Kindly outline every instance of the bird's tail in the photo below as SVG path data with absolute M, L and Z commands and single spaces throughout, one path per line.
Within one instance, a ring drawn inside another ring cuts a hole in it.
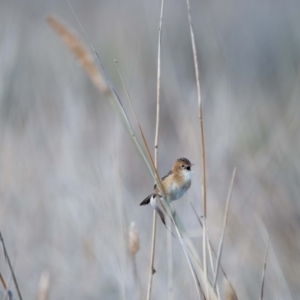
M 156 194 L 153 193 L 151 194 L 144 199 L 140 204 L 140 206 L 149 204 L 150 202 L 151 197 L 153 196 L 155 199 L 156 195 Z

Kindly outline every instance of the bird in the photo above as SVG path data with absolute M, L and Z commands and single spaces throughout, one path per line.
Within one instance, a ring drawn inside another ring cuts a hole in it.
M 162 186 L 165 196 L 165 201 L 173 201 L 178 199 L 182 197 L 186 191 L 190 188 L 191 184 L 191 175 L 192 171 L 191 168 L 193 164 L 186 158 L 182 157 L 176 160 L 173 165 L 172 168 L 167 175 L 161 178 L 161 182 Z M 153 200 L 158 196 L 160 199 L 164 197 L 163 196 L 160 191 L 156 184 L 154 186 L 154 192 L 145 198 L 140 204 L 141 206 L 146 205 L 150 203 L 153 204 Z

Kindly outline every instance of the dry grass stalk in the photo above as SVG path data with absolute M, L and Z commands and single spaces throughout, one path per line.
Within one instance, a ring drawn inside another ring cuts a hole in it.
M 261 291 L 260 296 L 260 300 L 263 300 L 264 288 L 265 277 L 266 265 L 268 255 L 269 245 L 269 240 L 268 240 L 265 256 L 263 270 L 262 276 Z
M 115 60 L 115 61 L 120 77 L 126 93 L 131 109 L 135 119 L 137 125 L 142 138 L 143 143 L 146 150 L 146 152 L 150 161 L 150 165 L 149 166 L 146 159 L 143 155 L 144 160 L 147 164 L 148 168 L 151 172 L 151 173 L 155 180 L 162 195 L 164 195 L 164 191 L 161 182 L 157 169 L 156 169 L 154 161 L 151 154 L 150 149 L 146 140 L 144 133 L 140 124 L 138 120 L 137 115 L 130 97 L 129 93 L 122 75 L 119 68 L 117 60 Z M 154 175 L 153 172 L 152 172 L 154 169 Z M 135 138 L 134 134 L 133 137 Z
M 155 145 L 155 165 L 157 169 L 158 144 L 158 136 L 160 109 L 160 95 L 161 73 L 161 45 L 162 31 L 163 9 L 164 1 L 162 0 L 161 5 L 160 21 L 159 25 L 158 48 L 157 74 L 157 107 L 156 122 Z M 167 254 L 168 274 L 168 300 L 173 300 L 173 264 L 173 238 L 171 232 L 166 232 L 167 244 L 167 249 L 166 256 Z M 156 213 L 153 216 L 153 232 L 156 222 Z M 170 217 L 168 223 L 168 228 L 172 229 L 172 220 Z M 154 247 L 153 250 L 154 252 Z
M 232 176 L 229 190 L 227 198 L 225 211 L 224 214 L 223 227 L 219 244 L 217 259 L 216 266 L 216 270 L 214 278 L 213 288 L 215 289 L 218 276 L 219 267 L 220 263 L 224 238 L 227 222 L 227 220 L 229 208 L 232 192 L 234 182 L 236 173 L 236 168 L 234 168 Z
M 238 299 L 237 297 L 234 289 L 228 278 L 226 273 L 221 264 L 220 262 L 219 266 L 226 280 L 226 284 L 230 285 L 230 288 L 235 297 L 234 299 Z M 214 255 L 215 258 L 217 258 L 217 256 L 216 252 L 213 247 L 210 241 L 209 236 L 207 233 L 208 245 L 210 247 L 208 247 Z M 192 203 L 190 203 L 196 216 L 201 227 L 203 230 L 203 225 L 201 220 L 196 211 Z M 215 271 L 213 267 L 212 266 L 213 273 L 215 276 Z M 218 293 L 218 298 L 220 298 L 219 291 Z
M 190 6 L 189 0 L 186 0 L 187 4 L 190 33 L 194 60 L 194 64 L 196 80 L 197 89 L 198 107 L 198 114 L 200 133 L 201 154 L 202 170 L 202 196 L 203 218 L 203 224 L 204 228 L 203 233 L 203 263 L 205 276 L 206 286 L 206 293 L 208 293 L 208 286 L 207 269 L 206 246 L 207 239 L 206 238 L 206 216 L 207 218 L 206 211 L 206 169 L 205 154 L 204 131 L 203 127 L 202 106 L 201 96 L 200 83 L 199 72 L 197 52 L 196 48 L 194 32 L 192 22 Z
M 211 265 L 212 275 L 215 276 L 215 271 L 213 259 L 212 254 L 212 247 L 209 239 L 209 235 L 207 231 L 206 235 L 207 239 L 208 250 L 210 265 Z M 220 294 L 219 287 L 220 286 L 216 285 L 216 290 L 218 298 L 218 300 L 221 300 Z
M 182 236 L 177 227 L 175 227 L 179 237 L 179 240 L 186 256 L 189 266 L 191 270 L 194 281 L 196 285 L 198 297 L 198 299 L 202 300 L 202 299 L 206 300 L 206 299 L 205 295 L 201 286 L 201 284 L 196 271 L 195 265 L 192 260 L 192 257 L 188 248 L 188 246 Z
M 173 238 L 169 231 L 168 233 L 167 231 L 167 251 L 168 269 L 168 300 L 170 300 L 174 299 L 173 290 Z M 171 228 L 172 224 L 172 220 L 170 219 L 169 218 L 168 225 L 169 223 L 168 227 Z
M 157 91 L 156 122 L 155 136 L 154 149 L 154 164 L 156 171 L 157 169 L 158 144 L 159 121 L 160 109 L 160 84 L 161 70 L 160 66 L 161 58 L 161 36 L 162 26 L 163 12 L 163 8 L 164 0 L 162 0 L 161 5 L 159 29 L 158 38 L 158 49 L 157 72 Z M 154 271 L 155 246 L 156 242 L 156 223 L 157 217 L 156 210 L 153 211 L 152 231 L 151 244 L 150 263 L 150 267 L 149 276 L 146 300 L 150 300 L 151 296 L 152 287 Z M 156 203 L 153 204 L 157 207 Z M 158 178 L 159 182 L 161 180 Z M 153 200 L 156 201 L 156 199 Z
M 21 300 L 23 299 L 17 282 L 15 274 L 10 261 L 5 245 L 4 240 L 2 236 L 2 234 L 0 231 L 0 240 L 2 244 L 3 248 L 3 250 L 6 262 L 7 262 L 13 279 L 14 284 L 18 294 L 19 299 Z M 12 292 L 8 291 L 8 295 L 10 293 Z
M 54 16 L 48 16 L 46 20 L 50 26 L 60 37 L 67 48 L 73 53 L 79 64 L 86 72 L 89 76 L 96 87 L 103 93 L 108 93 L 109 91 L 108 85 L 107 85 L 98 68 L 95 63 L 93 58 L 83 44 L 75 34 L 65 25 Z
M 116 66 L 124 88 L 131 108 L 133 114 L 135 118 L 136 123 L 139 129 L 148 157 L 151 162 L 152 168 L 154 169 L 154 173 L 155 175 L 153 176 L 158 186 L 161 190 L 162 194 L 164 194 L 163 190 L 157 170 L 155 164 L 151 155 L 150 150 L 145 137 L 143 131 L 139 122 L 134 108 L 127 88 L 124 80 L 119 67 L 117 60 L 115 60 Z M 169 230 L 166 225 L 164 214 L 154 199 L 151 199 L 151 203 L 150 203 L 152 207 L 159 215 L 161 219 L 161 220 L 167 229 Z M 152 171 L 151 167 L 147 164 L 148 167 L 150 171 Z M 143 156 L 143 157 L 146 163 L 147 163 L 147 161 L 144 155 Z M 166 210 L 162 204 L 162 206 L 167 214 Z M 133 136 L 133 137 L 136 142 L 135 136 Z M 155 217 L 156 219 L 156 214 Z
M 45 300 L 49 299 L 49 293 L 50 279 L 50 275 L 48 271 L 46 270 L 44 271 L 43 271 L 40 277 L 38 288 L 38 295 L 37 299 L 40 300 Z

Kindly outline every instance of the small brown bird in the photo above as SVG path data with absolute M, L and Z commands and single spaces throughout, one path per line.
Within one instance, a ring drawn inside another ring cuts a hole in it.
M 185 192 L 190 188 L 191 184 L 191 168 L 192 164 L 188 159 L 184 158 L 180 158 L 175 161 L 172 167 L 171 171 L 165 176 L 161 178 L 161 182 L 163 189 L 165 193 L 165 197 L 167 201 L 173 201 L 178 199 L 182 197 Z M 150 203 L 150 201 L 152 205 L 152 200 L 158 195 L 160 199 L 162 196 L 156 184 L 154 186 L 154 192 L 145 198 L 139 205 L 146 205 Z

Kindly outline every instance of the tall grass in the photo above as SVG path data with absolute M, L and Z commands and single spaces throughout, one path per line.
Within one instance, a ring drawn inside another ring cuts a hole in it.
M 193 87 L 197 94 L 184 95 L 190 102 L 174 102 L 182 109 L 189 105 L 193 113 L 198 116 L 198 124 L 191 122 L 189 129 L 199 133 L 194 144 L 189 142 L 195 137 L 189 132 L 184 131 L 187 127 L 181 126 L 181 119 L 175 114 L 176 106 L 168 107 L 165 95 L 161 91 L 167 81 L 175 78 L 165 78 L 163 70 L 164 62 L 170 58 L 161 54 L 166 39 L 162 39 L 162 22 L 164 14 L 164 28 L 168 26 L 169 6 L 162 1 L 156 17 L 159 17 L 158 44 L 153 43 L 153 47 L 158 46 L 156 92 L 156 99 L 147 111 L 151 116 L 157 114 L 150 130 L 144 124 L 149 121 L 143 115 L 140 108 L 145 101 L 134 94 L 133 99 L 129 96 L 130 92 L 118 67 L 125 92 L 129 100 L 129 105 L 123 98 L 118 89 L 117 79 L 108 72 L 104 67 L 102 54 L 98 54 L 81 24 L 81 17 L 76 17 L 88 43 L 87 47 L 76 32 L 66 23 L 53 16 L 47 18 L 48 23 L 62 40 L 64 44 L 74 56 L 82 69 L 101 94 L 101 100 L 108 100 L 117 114 L 110 112 L 109 118 L 116 118 L 116 123 L 121 125 L 120 143 L 129 140 L 132 148 L 130 160 L 140 163 L 140 172 L 137 177 L 146 169 L 161 190 L 159 170 L 164 168 L 164 162 L 169 163 L 169 157 L 160 157 L 165 148 L 173 150 L 165 133 L 166 122 L 177 120 L 175 124 L 182 132 L 184 139 L 178 134 L 177 143 L 193 145 L 196 150 L 200 164 L 195 166 L 196 171 L 201 169 L 201 181 L 193 180 L 193 187 L 199 191 L 196 196 L 188 194 L 188 198 L 194 202 L 201 198 L 201 210 L 193 207 L 195 216 L 198 220 L 196 239 L 190 230 L 192 222 L 186 218 L 187 205 L 183 200 L 175 204 L 162 201 L 163 212 L 157 205 L 160 215 L 164 215 L 167 221 L 167 229 L 176 231 L 176 238 L 156 221 L 157 212 L 153 210 L 152 237 L 150 238 L 151 223 L 146 221 L 141 229 L 141 221 L 136 221 L 136 227 L 132 225 L 129 232 L 126 220 L 130 219 L 139 208 L 129 204 L 128 199 L 143 193 L 144 183 L 140 178 L 133 178 L 139 182 L 139 189 L 129 194 L 122 187 L 135 170 L 128 168 L 124 171 L 121 165 L 127 152 L 118 149 L 119 143 L 114 144 L 113 165 L 102 173 L 99 167 L 94 165 L 101 188 L 98 192 L 97 203 L 104 213 L 100 216 L 99 211 L 93 211 L 96 220 L 102 218 L 109 221 L 109 225 L 104 234 L 109 244 L 111 252 L 117 253 L 113 269 L 114 279 L 113 283 L 104 283 L 107 287 L 107 296 L 117 285 L 121 299 L 155 299 L 157 294 L 163 299 L 177 299 L 184 294 L 200 299 L 247 299 L 246 286 L 251 283 L 245 280 L 246 275 L 237 276 L 236 265 L 247 260 L 245 254 L 250 248 L 238 244 L 237 224 L 249 224 L 241 219 L 257 214 L 247 206 L 246 215 L 240 215 L 240 211 L 251 201 L 239 201 L 239 211 L 233 203 L 229 211 L 229 206 L 235 173 L 233 174 L 226 203 L 222 229 L 213 227 L 218 223 L 220 213 L 223 209 L 223 204 L 219 210 L 213 205 L 215 198 L 221 199 L 220 194 L 224 194 L 224 190 L 218 190 L 220 183 L 211 182 L 218 170 L 211 168 L 211 162 L 214 152 L 205 152 L 206 146 L 211 150 L 212 133 L 211 126 L 217 126 L 217 120 L 210 121 L 208 126 L 203 122 L 213 117 L 209 114 L 212 104 L 201 100 L 200 77 L 199 58 L 197 48 L 197 18 L 195 18 L 193 5 L 198 5 L 187 0 L 187 16 L 192 46 L 186 45 L 191 50 L 196 80 Z M 256 281 L 256 286 L 252 284 L 250 293 L 265 299 L 276 294 L 272 289 L 272 284 L 278 286 L 279 294 L 288 299 L 292 299 L 285 277 L 273 248 L 278 246 L 271 239 L 268 244 L 264 259 L 261 282 Z M 83 236 L 86 254 L 103 267 L 101 271 L 106 272 L 109 268 L 98 245 L 102 243 L 101 226 L 92 219 L 92 225 Z M 40 282 L 32 293 L 37 293 L 39 299 L 51 299 L 51 286 L 68 285 L 67 281 L 59 282 L 60 276 L 49 277 L 49 273 L 45 271 L 48 277 L 39 276 Z M 243 168 L 234 187 L 237 191 L 233 199 L 241 198 L 248 183 L 244 183 L 245 174 Z M 90 201 L 83 190 L 84 196 L 80 214 L 75 217 L 75 225 L 69 235 L 75 234 L 80 225 L 86 206 Z M 23 299 L 1 235 L 3 243 L 4 255 L 19 299 Z M 259 216 L 251 225 L 257 227 L 255 231 L 255 241 L 259 240 L 257 233 L 261 231 L 263 238 L 271 236 L 261 220 Z M 99 275 L 84 269 L 87 273 L 78 285 L 82 284 L 81 289 L 89 293 L 89 277 L 97 281 Z M 115 190 L 113 196 L 105 185 L 106 175 L 112 170 Z M 2 287 L 8 297 L 13 293 L 0 273 Z M 247 278 L 256 278 L 254 270 L 261 272 L 261 263 L 257 270 L 254 266 L 248 267 L 247 272 L 251 273 Z M 252 237 L 245 234 L 242 240 L 248 242 L 251 246 Z M 69 244 L 74 251 L 80 247 L 74 242 Z M 98 154 L 101 160 L 109 160 L 102 152 Z M 51 264 L 62 262 L 56 255 Z M 98 118 L 108 117 L 100 110 Z M 104 147 L 107 142 L 107 136 L 101 138 Z M 152 152 L 152 139 L 148 136 L 154 136 L 154 149 Z M 222 180 L 229 183 L 229 176 L 224 176 Z M 160 237 L 167 235 L 167 247 L 165 247 L 165 240 Z M 65 215 L 76 216 L 72 210 Z M 250 255 L 251 262 L 256 261 L 254 255 Z M 161 118 L 162 111 L 170 111 Z M 174 86 L 174 99 L 178 90 Z M 122 135 L 123 131 L 128 133 L 127 138 Z M 233 255 L 227 255 L 230 247 Z M 111 130 L 110 134 L 115 137 L 116 133 Z M 60 244 L 56 250 L 64 249 Z M 81 164 L 77 156 L 76 164 Z M 228 166 L 232 166 L 232 161 L 228 161 Z M 217 151 L 227 152 L 226 148 Z M 257 243 L 255 247 L 259 248 L 261 243 Z M 246 233 L 253 232 L 251 227 Z M 199 236 L 202 236 L 201 248 Z M 150 258 L 144 254 L 150 252 Z M 150 268 L 146 268 L 150 259 Z M 181 111 L 180 117 L 185 120 Z M 21 287 L 25 286 L 23 279 Z M 99 47 L 106 47 L 102 43 Z M 134 63 L 139 62 L 136 57 Z M 261 260 L 263 253 L 257 260 Z M 248 133 L 243 132 L 243 137 Z M 261 253 L 266 249 L 260 249 Z M 51 269 L 51 265 L 45 268 Z M 31 136 L 25 138 L 30 140 Z M 60 272 L 64 271 L 62 266 Z M 84 121 L 89 124 L 89 120 Z
M 192 243 L 184 234 L 185 230 L 171 203 L 164 202 L 171 216 L 183 250 L 185 254 L 187 261 L 194 279 L 199 299 L 204 297 L 212 299 L 216 299 L 216 295 L 212 287 L 207 278 L 207 273 L 204 277 L 201 264 L 198 263 L 197 254 Z M 113 106 L 116 108 L 133 141 L 144 160 L 146 165 L 149 167 L 148 161 L 142 151 L 142 147 L 138 143 L 132 130 L 132 126 L 128 118 L 121 101 L 110 79 L 109 79 L 98 54 L 95 51 L 95 55 L 99 64 L 100 68 L 104 74 L 111 92 L 114 96 Z M 49 16 L 48 21 L 49 25 L 56 31 L 66 45 L 78 60 L 84 60 L 80 57 L 84 54 L 84 58 L 89 55 L 84 53 L 86 50 L 80 52 L 72 50 L 77 47 L 71 46 L 69 40 L 72 40 L 72 44 L 77 41 L 77 40 L 67 28 L 68 27 L 60 25 L 63 24 L 53 17 Z M 156 161 L 154 162 L 151 155 L 149 147 L 131 102 L 130 101 L 142 139 L 144 147 L 146 150 L 147 155 L 155 174 L 154 178 L 163 195 L 164 193 L 156 167 L 157 161 L 157 155 L 155 156 Z M 153 270 L 153 264 L 155 240 L 155 229 L 156 217 L 154 217 L 152 250 L 151 251 L 151 274 L 150 276 L 147 297 L 149 300 L 151 293 L 152 280 Z M 155 153 L 157 153 L 158 145 L 158 138 L 159 122 L 157 121 L 155 144 Z M 159 90 L 157 93 L 157 118 L 159 118 Z M 93 77 L 95 74 L 88 71 L 90 68 L 84 68 L 88 75 Z M 67 39 L 64 37 L 71 34 L 72 38 Z M 162 1 L 161 19 L 162 21 L 163 3 Z M 102 91 L 96 83 L 96 87 L 102 92 Z M 85 48 L 80 46 L 80 50 Z M 160 77 L 158 74 L 158 83 Z M 88 60 L 89 64 L 92 60 Z M 205 286 L 205 290 L 201 286 Z M 158 91 L 159 89 L 159 82 L 158 84 Z M 91 78 L 94 83 L 96 82 Z M 81 44 L 78 40 L 79 45 Z M 64 30 L 61 29 L 62 26 Z

